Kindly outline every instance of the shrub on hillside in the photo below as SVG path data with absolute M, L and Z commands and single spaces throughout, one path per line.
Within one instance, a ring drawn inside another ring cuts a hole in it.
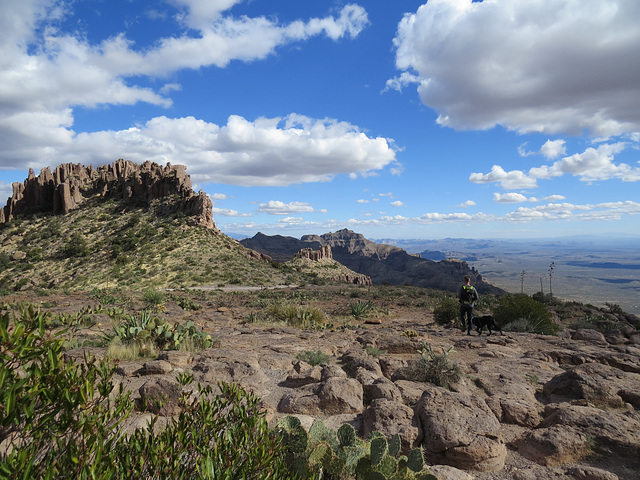
M 497 324 L 506 330 L 521 331 L 551 335 L 557 333 L 559 326 L 552 320 L 552 315 L 545 305 L 524 294 L 508 294 L 499 298 L 499 302 L 493 314 L 495 320 Z M 515 328 L 510 328 L 510 325 Z
M 84 237 L 78 233 L 74 233 L 62 248 L 60 252 L 62 256 L 66 258 L 79 257 L 84 257 L 89 255 L 90 251 L 89 247 Z

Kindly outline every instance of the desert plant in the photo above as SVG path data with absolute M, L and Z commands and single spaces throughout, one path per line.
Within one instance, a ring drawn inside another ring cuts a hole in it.
M 414 381 L 427 382 L 446 388 L 450 388 L 451 384 L 459 381 L 462 375 L 461 367 L 456 363 L 451 362 L 448 357 L 454 350 L 453 345 L 446 350 L 442 349 L 441 353 L 436 353 L 430 344 L 424 342 L 420 342 L 419 357 L 410 363 L 408 370 L 408 378 Z
M 151 307 L 157 309 L 161 308 L 163 304 L 165 297 L 164 293 L 153 289 L 149 289 L 144 292 L 143 296 L 143 300 Z
M 349 305 L 350 313 L 355 319 L 359 319 L 364 317 L 368 315 L 375 305 L 370 301 L 358 301 Z
M 365 350 L 369 355 L 374 356 L 378 356 L 383 355 L 387 352 L 385 351 L 372 346 L 368 346 L 364 348 L 366 349 Z
M 331 356 L 325 354 L 320 350 L 315 352 L 306 350 L 304 350 L 297 355 L 296 358 L 305 362 L 313 366 L 324 364 L 329 364 L 331 361 Z
M 537 317 L 532 314 L 526 316 L 513 321 L 507 324 L 503 328 L 505 331 L 531 333 L 545 335 L 552 335 L 556 333 L 558 328 L 554 323 L 549 323 L 548 319 Z
M 328 428 L 320 421 L 315 421 L 307 433 L 302 427 L 299 419 L 295 417 L 286 417 L 279 424 L 279 433 L 287 452 L 286 460 L 291 469 L 301 479 L 345 479 L 366 480 L 370 479 L 419 480 L 436 480 L 425 467 L 421 449 L 417 448 L 411 451 L 408 456 L 401 455 L 401 440 L 398 434 L 388 439 L 379 433 L 374 433 L 367 441 L 357 437 L 355 430 L 350 424 L 344 424 L 336 431 Z
M 222 479 L 275 480 L 292 478 L 285 463 L 283 446 L 268 426 L 258 398 L 233 384 L 219 384 L 219 393 L 215 395 L 211 387 L 189 388 L 194 377 L 183 373 L 178 379 L 181 389 L 179 404 L 180 413 L 160 429 L 155 416 L 147 427 L 124 436 L 121 423 L 132 413 L 133 403 L 121 387 L 114 389 L 113 377 L 115 365 L 86 357 L 82 363 L 65 362 L 61 339 L 46 332 L 44 315 L 32 309 L 28 309 L 12 319 L 8 313 L 0 314 L 0 358 L 2 365 L 0 384 L 3 400 L 0 410 L 0 442 L 4 443 L 0 456 L 0 477 L 22 479 L 79 479 L 144 478 L 197 480 L 206 479 Z
M 0 442 L 7 442 L 0 456 L 0 475 L 7 478 L 111 478 L 115 472 L 111 461 L 113 448 L 122 438 L 119 432 L 119 425 L 130 413 L 133 404 L 121 390 L 112 396 L 114 387 L 111 381 L 116 366 L 87 358 L 79 364 L 64 361 L 62 339 L 55 335 L 51 336 L 45 329 L 45 316 L 31 307 L 11 322 L 8 312 L 0 316 L 0 327 L 2 371 L 0 382 L 4 407 L 0 409 Z
M 445 297 L 440 300 L 434 309 L 434 320 L 440 325 L 447 325 L 459 321 L 460 315 L 460 306 L 458 300 L 451 297 Z
M 83 257 L 87 256 L 90 252 L 87 242 L 83 236 L 77 233 L 73 233 L 60 252 L 62 256 L 66 258 L 77 257 Z
M 555 323 L 550 312 L 545 305 L 536 301 L 527 295 L 517 294 L 510 294 L 499 297 L 499 302 L 494 311 L 494 318 L 499 327 L 505 327 L 512 322 L 521 319 L 531 320 L 537 331 L 544 334 L 553 334 L 557 333 L 559 327 Z
M 113 321 L 114 332 L 124 344 L 137 343 L 140 347 L 149 341 L 159 349 L 168 350 L 181 349 L 184 341 L 190 339 L 189 348 L 197 348 L 201 349 L 211 347 L 213 343 L 212 337 L 204 331 L 198 330 L 192 321 L 187 321 L 184 325 L 177 322 L 173 324 L 164 319 L 154 315 L 148 310 L 144 310 L 138 315 L 128 315 Z

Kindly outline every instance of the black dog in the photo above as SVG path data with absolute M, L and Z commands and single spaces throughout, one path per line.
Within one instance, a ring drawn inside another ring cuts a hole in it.
M 486 325 L 488 331 L 488 335 L 492 335 L 492 329 L 498 330 L 502 336 L 503 334 L 501 329 L 495 322 L 493 316 L 489 315 L 486 315 L 478 317 L 473 317 L 472 321 L 479 335 L 482 335 L 482 331 Z

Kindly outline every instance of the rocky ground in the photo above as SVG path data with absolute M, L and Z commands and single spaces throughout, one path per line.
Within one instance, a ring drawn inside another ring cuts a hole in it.
M 432 471 L 439 479 L 519 480 L 540 479 L 581 479 L 585 480 L 638 479 L 640 467 L 640 334 L 605 338 L 599 331 L 563 329 L 558 337 L 518 333 L 469 336 L 457 329 L 436 325 L 427 309 L 387 302 L 384 315 L 366 322 L 362 319 L 345 328 L 307 330 L 275 324 L 246 323 L 247 318 L 256 305 L 227 299 L 200 302 L 202 309 L 186 312 L 168 301 L 163 315 L 172 320 L 191 320 L 218 340 L 215 347 L 196 353 L 176 351 L 162 352 L 159 357 L 120 363 L 116 378 L 138 397 L 148 395 L 174 382 L 176 372 L 189 370 L 199 382 L 234 381 L 260 395 L 271 423 L 286 415 L 298 415 L 307 427 L 318 418 L 334 429 L 349 421 L 363 437 L 376 429 L 388 435 L 401 433 L 405 449 L 422 444 Z M 449 389 L 411 380 L 407 368 L 419 357 L 418 350 L 428 343 L 437 354 L 453 347 L 447 358 L 461 366 L 463 377 Z M 74 312 L 97 301 L 86 296 L 78 295 L 48 299 L 53 311 Z M 98 337 L 111 328 L 108 315 L 95 314 L 96 324 L 80 333 L 85 338 Z M 331 357 L 328 364 L 314 367 L 296 358 L 302 353 L 319 351 Z M 144 423 L 152 413 L 141 411 L 132 425 Z M 337 308 L 328 297 L 320 307 L 327 312 Z M 69 351 L 71 357 L 81 358 L 86 347 Z M 105 348 L 91 347 L 91 354 L 103 356 Z

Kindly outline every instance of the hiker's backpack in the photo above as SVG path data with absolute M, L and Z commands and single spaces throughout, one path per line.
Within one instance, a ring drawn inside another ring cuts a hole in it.
M 474 291 L 474 287 L 472 286 L 463 285 L 462 300 L 465 302 L 471 303 L 474 301 L 475 297 Z

